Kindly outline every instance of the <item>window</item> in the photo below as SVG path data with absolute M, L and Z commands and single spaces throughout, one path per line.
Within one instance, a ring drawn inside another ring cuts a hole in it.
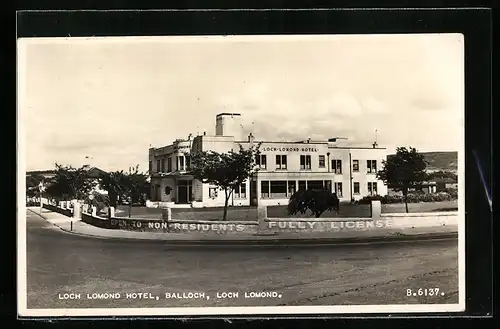
M 325 182 L 324 180 L 324 188 L 328 190 L 329 191 L 331 191 L 331 187 L 332 183 L 331 185 L 332 182 L 330 180 L 326 180 Z
M 269 181 L 261 181 L 261 198 L 269 198 Z
M 325 168 L 325 156 L 323 155 L 319 155 L 319 168 Z
M 160 160 L 157 160 L 156 163 L 156 172 L 160 172 Z
M 377 193 L 377 183 L 375 182 L 368 182 L 368 191 L 369 195 L 376 195 Z
M 165 170 L 165 160 L 163 157 L 161 160 L 161 172 L 163 172 L 164 174 Z
M 287 156 L 285 155 L 276 155 L 276 169 L 286 170 L 287 168 Z
M 190 170 L 191 164 L 191 160 L 189 155 L 185 155 L 186 163 L 186 170 Z
M 287 182 L 285 181 L 271 181 L 270 184 L 270 193 L 271 193 L 270 197 L 273 198 L 286 198 L 287 192 Z
M 169 157 L 167 159 L 167 172 L 172 172 L 172 159 L 173 158 Z
M 305 170 L 310 170 L 311 168 L 311 156 L 309 155 L 301 155 L 300 158 L 300 169 Z
M 241 185 L 237 187 L 234 191 L 234 197 L 240 199 L 245 199 L 246 197 L 246 185 L 247 184 L 243 183 Z
M 153 170 L 152 165 L 152 161 L 149 161 L 149 172 L 151 173 Z
M 298 181 L 298 190 L 306 190 L 307 188 L 307 182 L 305 181 Z
M 342 197 L 342 183 L 340 182 L 336 182 L 335 185 L 335 193 L 336 193 L 338 197 Z
M 376 173 L 377 171 L 377 169 L 376 160 L 367 160 L 367 173 Z
M 308 189 L 320 190 L 324 188 L 324 181 L 311 180 L 307 182 L 307 185 Z
M 353 194 L 360 194 L 360 183 L 358 182 L 354 182 L 353 185 Z
M 179 164 L 179 169 L 177 170 L 181 171 L 184 171 L 185 169 L 185 161 L 184 156 L 179 156 L 178 158 Z
M 359 160 L 353 160 L 353 166 L 352 168 L 354 172 L 359 172 Z
M 267 158 L 265 154 L 257 154 L 256 157 L 256 164 L 259 168 L 264 169 L 268 168 L 267 167 Z
M 288 196 L 289 196 L 293 195 L 296 191 L 296 182 L 294 181 L 288 181 Z
M 337 174 L 342 174 L 342 160 L 335 160 L 335 159 L 331 161 L 332 167 L 332 171 Z
M 213 199 L 217 198 L 218 194 L 218 189 L 215 187 L 210 187 L 209 190 L 209 197 Z

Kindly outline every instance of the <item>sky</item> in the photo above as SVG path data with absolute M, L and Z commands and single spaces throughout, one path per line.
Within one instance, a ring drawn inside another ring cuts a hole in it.
M 412 146 L 421 151 L 459 151 L 463 150 L 464 108 L 464 42 L 461 34 L 431 34 L 415 35 L 395 34 L 390 35 L 294 36 L 63 38 L 20 39 L 18 45 L 18 123 L 23 141 L 19 150 L 25 157 L 27 170 L 53 169 L 55 162 L 77 166 L 87 163 L 105 170 L 125 170 L 138 164 L 143 171 L 148 168 L 148 148 L 169 145 L 175 140 L 206 131 L 208 135 L 215 133 L 215 115 L 222 112 L 242 113 L 244 133 L 253 132 L 257 140 L 325 140 L 331 137 L 347 137 L 346 145 L 369 146 L 376 138 L 380 147 L 387 147 L 389 155 L 398 146 Z

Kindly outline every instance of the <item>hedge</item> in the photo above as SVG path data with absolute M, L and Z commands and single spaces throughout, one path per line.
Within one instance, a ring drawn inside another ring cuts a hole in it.
M 409 203 L 432 202 L 452 201 L 457 199 L 458 195 L 457 190 L 441 192 L 434 193 L 418 194 L 408 194 L 407 200 Z M 358 203 L 363 204 L 370 204 L 374 200 L 379 200 L 383 204 L 400 203 L 404 202 L 403 196 L 397 195 L 390 195 L 381 196 L 375 195 L 377 196 L 369 196 L 365 197 L 358 201 Z

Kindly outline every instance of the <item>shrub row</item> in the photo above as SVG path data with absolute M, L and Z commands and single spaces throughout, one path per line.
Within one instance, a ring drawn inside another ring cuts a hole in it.
M 449 201 L 456 200 L 458 196 L 456 191 L 450 192 L 442 192 L 422 194 L 409 194 L 406 200 L 410 203 L 429 202 L 436 202 Z M 380 200 L 382 204 L 401 203 L 405 202 L 403 196 L 397 195 L 385 196 L 367 196 L 357 202 L 363 204 L 370 204 L 372 200 Z

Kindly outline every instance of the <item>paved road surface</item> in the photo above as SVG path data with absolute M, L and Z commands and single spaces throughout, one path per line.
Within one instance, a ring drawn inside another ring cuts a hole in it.
M 252 247 L 232 248 L 215 247 L 196 249 L 182 249 L 169 247 L 163 242 L 114 241 L 81 237 L 65 233 L 29 211 L 27 219 L 28 308 L 155 307 L 184 306 L 259 306 L 282 305 L 358 305 L 379 304 L 458 303 L 457 240 L 395 244 L 366 245 L 331 247 L 257 248 Z M 440 296 L 405 296 L 408 288 L 439 288 Z M 165 299 L 165 293 L 178 293 L 192 292 L 205 293 L 202 299 Z M 276 291 L 282 298 L 245 298 L 244 293 L 264 291 Z M 120 299 L 87 299 L 95 293 L 120 293 Z M 152 299 L 126 299 L 126 293 L 151 293 Z M 224 292 L 238 292 L 238 298 L 229 299 L 216 298 Z M 66 293 L 80 294 L 80 298 L 75 300 L 58 299 Z

